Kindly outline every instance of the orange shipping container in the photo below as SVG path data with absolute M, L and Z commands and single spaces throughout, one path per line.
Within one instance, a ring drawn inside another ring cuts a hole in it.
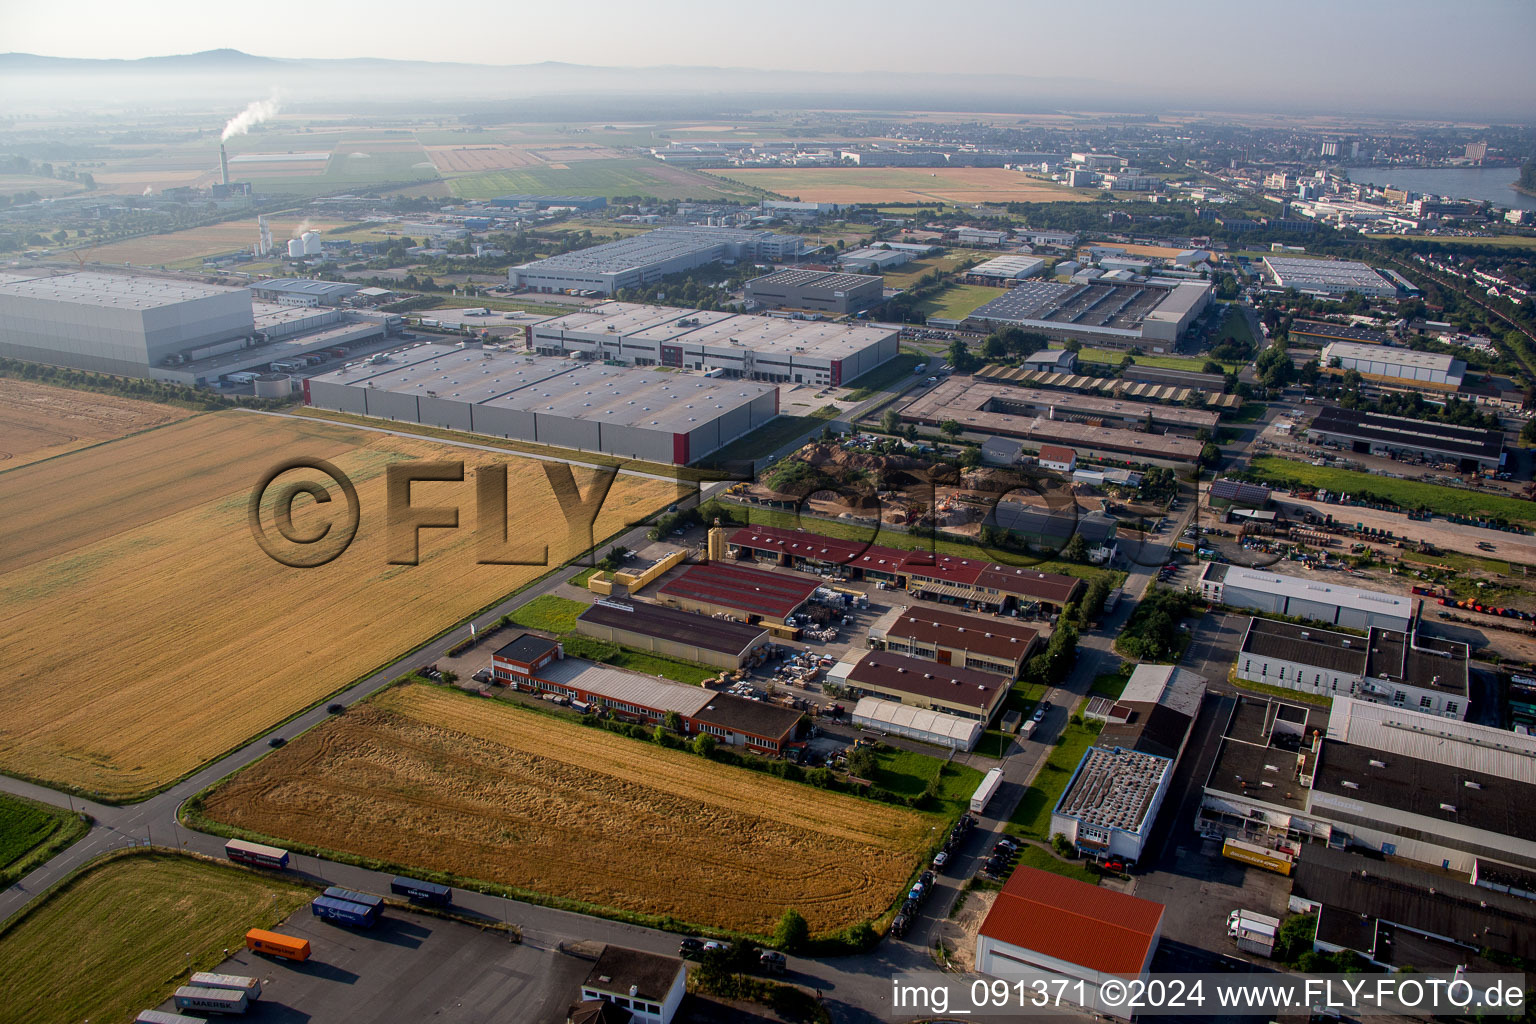
M 306 961 L 310 954 L 310 944 L 308 940 L 298 938 L 260 929 L 251 929 L 246 936 L 247 948 L 255 952 L 276 956 L 297 961 Z

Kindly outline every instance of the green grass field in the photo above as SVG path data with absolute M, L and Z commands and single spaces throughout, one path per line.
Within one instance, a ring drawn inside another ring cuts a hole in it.
M 124 1021 L 164 1000 L 194 971 L 211 969 L 224 960 L 223 949 L 241 947 L 248 928 L 275 926 L 313 894 L 294 885 L 272 881 L 250 872 L 182 857 L 150 854 L 114 858 L 85 869 L 7 925 L 0 938 L 0 1019 L 38 1024 L 77 1024 L 81 1021 Z
M 553 595 L 542 595 L 510 614 L 513 623 L 526 629 L 533 629 L 557 633 L 574 632 L 577 616 L 588 608 L 591 604 Z
M 923 357 L 910 353 L 901 353 L 883 365 L 863 375 L 851 383 L 857 386 L 845 396 L 845 400 L 856 402 L 866 401 L 880 391 L 889 389 L 911 377 L 913 368 L 920 362 L 926 361 Z
M 1453 237 L 1414 235 L 1373 235 L 1365 236 L 1372 239 L 1388 239 L 1406 241 L 1415 241 L 1453 245 L 1470 245 L 1506 248 L 1536 248 L 1536 236 L 1516 235 L 1503 235 L 1482 238 L 1470 237 Z
M 801 416 L 782 415 L 710 454 L 700 462 L 704 465 L 721 466 L 733 461 L 757 459 L 766 456 L 800 435 L 836 417 L 838 411 L 835 406 L 826 406 L 812 414 Z
M 926 316 L 962 320 L 978 307 L 1004 294 L 1006 289 L 986 286 L 951 284 L 936 295 L 919 303 L 917 309 Z
M 66 810 L 0 793 L 0 886 L 9 885 L 85 834 L 90 827 L 81 817 Z
M 1536 503 L 1501 495 L 1489 494 L 1329 467 L 1321 467 L 1270 456 L 1258 456 L 1251 461 L 1250 471 L 1267 482 L 1287 486 L 1301 486 L 1354 495 L 1368 493 L 1391 501 L 1405 508 L 1426 508 L 1437 514 L 1501 518 L 1513 522 L 1536 523 Z M 1336 517 L 1348 519 L 1348 508 L 1344 507 Z
M 1050 840 L 1051 814 L 1085 753 L 1099 735 L 1084 725 L 1069 723 L 1009 821 L 1005 831 L 1019 837 L 1046 842 Z
M 1211 361 L 1204 357 L 1184 357 L 1152 354 L 1154 355 L 1134 355 L 1133 359 L 1136 365 L 1152 368 L 1161 368 L 1194 372 L 1202 372 L 1206 362 Z M 1117 366 L 1127 353 L 1121 351 L 1089 348 L 1083 348 L 1078 357 L 1085 362 L 1093 362 Z M 1243 364 L 1222 363 L 1226 372 L 1237 372 Z
M 1133 666 L 1128 664 L 1122 666 L 1120 671 L 1113 673 L 1106 673 L 1098 675 L 1091 686 L 1090 693 L 1114 699 L 1120 698 L 1128 682 Z
M 1017 857 L 1016 864 L 1047 871 L 1094 885 L 1100 884 L 1101 877 L 1098 873 L 1089 869 L 1083 861 L 1063 861 L 1048 849 L 1026 843 L 1021 848 Z
M 939 779 L 938 798 L 943 804 L 943 814 L 956 817 L 968 808 L 970 798 L 983 779 L 982 773 L 966 765 L 947 762 L 937 757 L 905 750 L 885 748 L 879 751 L 877 757 L 879 768 L 872 783 L 902 796 L 919 797 L 935 777 Z
M 690 199 L 697 200 L 755 198 L 752 194 L 728 182 L 662 164 L 655 160 L 637 159 L 580 161 L 565 168 L 531 167 L 475 173 L 452 179 L 449 184 L 454 195 L 467 199 L 488 199 L 505 194 L 526 193 L 608 197 L 640 195 L 666 199 Z

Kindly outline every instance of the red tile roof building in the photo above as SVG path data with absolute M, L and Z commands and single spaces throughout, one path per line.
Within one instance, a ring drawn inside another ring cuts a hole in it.
M 979 973 L 1010 980 L 1063 979 L 1067 982 L 1065 998 L 1077 1002 L 1078 983 L 1082 982 L 1083 1008 L 1129 1019 L 1129 1010 L 1102 1004 L 1097 993 L 1101 984 L 1113 976 L 1124 979 L 1145 976 L 1159 941 L 1164 908 L 1161 904 L 1023 865 L 1016 868 L 978 931 L 975 965 Z
M 801 569 L 835 568 L 854 578 L 888 581 L 925 599 L 1000 612 L 1037 604 L 1046 612 L 1058 611 L 1080 593 L 1085 586 L 1079 578 L 992 563 L 986 559 L 934 554 L 930 551 L 897 549 L 860 541 L 834 538 L 801 530 L 751 526 L 738 529 L 728 541 L 733 550 L 758 558 L 768 558 L 782 566 Z
M 659 601 L 685 610 L 710 615 L 721 613 L 728 614 L 748 622 L 767 621 L 781 624 L 810 598 L 820 584 L 804 577 L 752 568 L 728 562 L 692 565 L 683 574 L 663 585 L 658 592 Z

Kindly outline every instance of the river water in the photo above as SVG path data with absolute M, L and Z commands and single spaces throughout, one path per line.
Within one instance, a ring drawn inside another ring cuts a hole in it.
M 1390 185 L 1410 191 L 1476 201 L 1488 201 L 1500 206 L 1536 211 L 1536 197 L 1519 193 L 1512 186 L 1519 178 L 1519 167 L 1469 167 L 1463 168 L 1418 169 L 1388 168 L 1349 168 L 1348 173 L 1353 182 L 1379 185 Z

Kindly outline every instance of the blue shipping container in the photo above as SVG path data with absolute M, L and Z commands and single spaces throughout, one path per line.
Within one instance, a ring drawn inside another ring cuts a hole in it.
M 449 905 L 452 901 L 452 890 L 448 887 L 434 883 L 397 876 L 391 882 L 391 893 L 404 896 L 412 902 L 435 905 Z
M 374 909 L 332 898 L 321 896 L 311 902 L 312 915 L 352 927 L 370 928 L 376 923 L 377 913 Z
M 360 905 L 368 908 L 381 909 L 383 905 L 382 899 L 376 895 L 350 890 L 337 886 L 331 886 L 324 890 L 323 895 L 330 898 Z

